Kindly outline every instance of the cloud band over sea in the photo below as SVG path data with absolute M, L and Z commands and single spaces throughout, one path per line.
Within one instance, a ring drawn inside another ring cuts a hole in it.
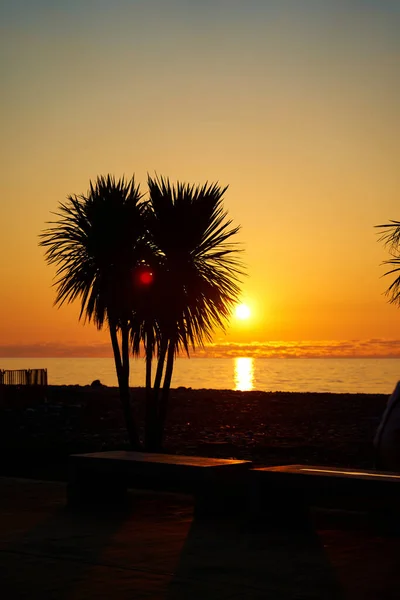
M 279 341 L 240 343 L 227 342 L 210 344 L 191 353 L 191 357 L 202 358 L 227 358 L 232 357 L 275 358 L 400 358 L 400 340 L 378 339 L 370 339 L 368 340 L 313 341 Z M 28 345 L 0 345 L 0 358 L 20 358 L 38 357 L 57 358 L 70 357 L 77 358 L 92 357 L 96 358 L 107 357 L 112 357 L 112 351 L 109 343 L 83 345 L 48 343 L 39 343 Z

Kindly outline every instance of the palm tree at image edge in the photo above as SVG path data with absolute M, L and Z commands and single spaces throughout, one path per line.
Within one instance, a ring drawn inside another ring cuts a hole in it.
M 385 265 L 390 265 L 393 267 L 383 275 L 388 276 L 398 273 L 398 274 L 386 290 L 385 295 L 389 297 L 389 302 L 400 306 L 400 221 L 390 220 L 389 223 L 378 225 L 376 227 L 383 230 L 378 239 L 379 242 L 383 242 L 384 246 L 387 247 L 392 257 L 382 263 Z

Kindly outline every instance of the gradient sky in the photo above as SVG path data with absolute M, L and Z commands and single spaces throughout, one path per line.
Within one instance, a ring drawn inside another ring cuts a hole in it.
M 227 342 L 231 351 L 244 342 L 244 348 L 279 348 L 275 340 L 290 348 L 324 347 L 324 353 L 348 343 L 359 354 L 400 355 L 400 312 L 382 295 L 390 280 L 381 277 L 387 253 L 378 242 L 374 225 L 400 218 L 399 120 L 400 114 L 400 1 L 375 0 L 71 0 L 0 0 L 1 99 L 1 168 L 0 356 L 25 355 L 29 352 L 91 354 L 107 343 L 107 334 L 77 322 L 78 306 L 53 309 L 52 269 L 45 264 L 37 237 L 59 202 L 69 194 L 85 192 L 96 174 L 135 175 L 145 184 L 147 171 L 193 182 L 216 180 L 230 185 L 224 203 L 235 223 L 239 223 L 249 275 L 243 286 L 243 298 L 252 308 L 254 317 L 245 323 L 233 322 L 226 336 L 218 332 L 215 345 Z

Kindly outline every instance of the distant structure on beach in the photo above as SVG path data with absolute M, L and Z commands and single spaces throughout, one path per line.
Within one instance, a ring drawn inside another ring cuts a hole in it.
M 23 385 L 30 386 L 28 385 L 47 386 L 47 369 L 35 369 L 13 370 L 0 370 L 0 385 Z

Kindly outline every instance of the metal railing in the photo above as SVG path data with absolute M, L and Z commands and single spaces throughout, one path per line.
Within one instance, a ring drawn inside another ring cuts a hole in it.
M 43 386 L 47 386 L 47 369 L 4 370 L 0 370 L 0 385 L 22 385 L 27 386 L 32 385 Z

